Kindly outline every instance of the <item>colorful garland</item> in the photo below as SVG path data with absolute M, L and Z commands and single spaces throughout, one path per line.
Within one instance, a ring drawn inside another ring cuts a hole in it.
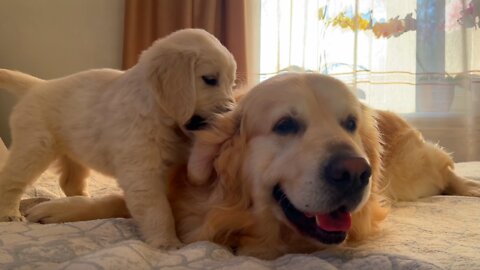
M 395 17 L 388 20 L 383 19 L 377 20 L 372 16 L 373 10 L 358 15 L 354 15 L 351 6 L 334 17 L 328 17 L 327 6 L 319 9 L 318 15 L 319 19 L 329 26 L 339 27 L 343 29 L 349 29 L 353 31 L 360 30 L 364 31 L 371 30 L 376 38 L 384 38 L 397 37 L 407 32 L 416 30 L 417 22 L 412 13 L 407 14 L 404 18 Z M 464 7 L 462 0 L 451 0 L 446 7 L 446 20 L 444 24 L 445 30 L 450 31 L 458 29 L 462 26 L 469 28 L 475 28 L 480 27 L 480 0 L 472 0 Z

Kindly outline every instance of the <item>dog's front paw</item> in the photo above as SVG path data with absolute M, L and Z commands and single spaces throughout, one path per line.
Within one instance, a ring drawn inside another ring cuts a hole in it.
M 68 222 L 80 220 L 88 220 L 88 217 L 84 217 L 84 213 L 83 209 L 89 209 L 90 198 L 86 198 L 82 196 L 74 196 L 70 197 L 59 198 L 54 200 L 49 200 L 38 203 L 30 208 L 26 209 L 25 214 L 26 218 L 31 222 L 41 223 L 43 224 Z
M 185 245 L 180 240 L 175 237 L 170 237 L 172 238 L 164 239 L 147 239 L 146 242 L 150 245 L 156 248 L 167 250 L 177 250 L 183 247 Z
M 51 200 L 49 198 L 39 197 L 33 197 L 35 198 L 22 199 L 20 203 L 20 211 L 21 215 L 26 216 L 26 212 L 31 208 L 43 202 Z

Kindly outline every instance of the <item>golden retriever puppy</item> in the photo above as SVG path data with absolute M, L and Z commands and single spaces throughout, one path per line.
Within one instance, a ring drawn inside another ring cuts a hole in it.
M 257 85 L 241 99 L 235 110 L 217 118 L 209 128 L 196 133 L 188 165 L 172 170 L 169 192 L 178 236 L 186 243 L 202 240 L 209 240 L 229 247 L 238 254 L 272 258 L 288 253 L 311 252 L 327 246 L 363 239 L 378 230 L 381 222 L 387 215 L 388 209 L 385 198 L 412 199 L 443 193 L 480 196 L 480 183 L 454 175 L 452 159 L 439 148 L 423 140 L 419 133 L 393 113 L 373 110 L 362 104 L 343 83 L 333 78 L 317 74 L 293 74 L 276 76 Z M 29 219 L 44 222 L 56 222 L 128 216 L 122 195 L 117 194 L 98 198 L 72 197 L 40 203 L 27 211 Z
M 138 224 L 146 242 L 156 247 L 176 247 L 181 245 L 176 235 L 171 208 L 166 196 L 167 174 L 169 168 L 187 161 L 193 130 L 201 129 L 212 115 L 230 110 L 233 100 L 232 91 L 236 70 L 236 64 L 230 52 L 213 36 L 200 29 L 184 29 L 176 32 L 156 42 L 141 54 L 139 61 L 135 66 L 125 72 L 107 69 L 85 71 L 58 79 L 45 81 L 16 71 L 0 70 L 0 86 L 21 97 L 11 116 L 11 124 L 13 139 L 10 156 L 0 173 L 0 221 L 22 220 L 18 205 L 26 186 L 31 183 L 57 158 L 61 160 L 62 172 L 60 183 L 65 195 L 86 195 L 85 178 L 90 168 L 116 178 L 125 195 L 126 204 L 129 211 Z

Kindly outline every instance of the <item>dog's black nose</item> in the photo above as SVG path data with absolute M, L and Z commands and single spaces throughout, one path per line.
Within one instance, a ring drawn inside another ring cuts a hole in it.
M 364 158 L 360 157 L 338 156 L 332 158 L 327 164 L 324 170 L 324 175 L 327 182 L 333 186 L 341 191 L 347 191 L 354 192 L 359 191 L 365 187 L 369 183 L 369 179 L 371 175 L 371 168 L 368 163 Z

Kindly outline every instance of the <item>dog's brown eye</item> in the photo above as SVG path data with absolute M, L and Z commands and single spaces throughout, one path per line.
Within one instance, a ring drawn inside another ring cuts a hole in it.
M 274 132 L 280 135 L 284 135 L 297 134 L 301 129 L 301 125 L 297 120 L 293 118 L 288 116 L 281 119 L 277 122 L 273 128 L 273 132 Z
M 218 80 L 216 76 L 210 75 L 204 75 L 203 77 L 202 75 L 202 80 L 203 80 L 205 84 L 212 86 L 217 86 L 218 84 Z
M 355 118 L 351 116 L 346 119 L 346 120 L 343 124 L 344 128 L 349 132 L 352 133 L 356 131 L 357 127 L 357 122 Z

